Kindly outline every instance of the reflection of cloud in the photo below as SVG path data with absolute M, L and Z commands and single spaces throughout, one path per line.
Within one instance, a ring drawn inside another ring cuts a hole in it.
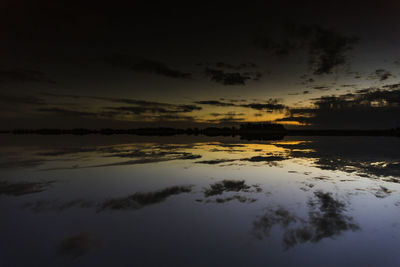
M 205 189 L 204 194 L 205 197 L 211 197 L 209 196 L 219 195 L 225 192 L 234 192 L 245 191 L 251 187 L 247 185 L 246 185 L 244 180 L 222 180 L 224 181 L 214 183 L 210 185 L 210 188 Z
M 314 198 L 309 203 L 310 210 L 307 220 L 300 218 L 286 210 L 282 208 L 270 211 L 257 219 L 253 224 L 253 232 L 257 238 L 261 239 L 265 236 L 269 236 L 272 226 L 279 225 L 286 230 L 283 237 L 283 242 L 286 248 L 290 248 L 298 244 L 309 242 L 316 243 L 323 239 L 341 235 L 344 231 L 355 231 L 360 228 L 352 222 L 352 218 L 343 214 L 346 210 L 346 205 L 342 202 L 333 198 L 331 194 L 318 191 L 314 193 Z
M 385 198 L 389 196 L 393 191 L 388 189 L 388 188 L 381 186 L 376 190 L 375 191 L 374 195 L 378 198 Z
M 234 159 L 216 159 L 214 160 L 210 160 L 196 161 L 195 163 L 203 164 L 214 165 L 222 163 L 237 161 Z
M 271 230 L 273 226 L 278 224 L 282 226 L 283 227 L 287 227 L 288 225 L 297 221 L 297 218 L 284 208 L 279 208 L 274 211 L 269 212 L 260 217 L 255 221 L 253 223 L 253 233 L 258 239 L 262 239 L 264 235 L 265 236 L 269 236 Z
M 172 186 L 174 187 L 169 187 L 162 190 L 151 192 L 142 193 L 144 192 L 138 192 L 130 196 L 121 198 L 114 198 L 106 201 L 100 206 L 100 210 L 104 210 L 109 209 L 114 210 L 118 210 L 139 209 L 149 205 L 156 204 L 165 201 L 168 197 L 176 195 L 183 193 L 188 193 L 192 191 L 192 186 Z
M 18 182 L 12 183 L 5 181 L 0 181 L 0 195 L 8 195 L 19 196 L 27 194 L 37 193 L 45 191 L 53 182 Z
M 192 184 L 187 186 L 173 186 L 165 188 L 161 190 L 149 192 L 138 192 L 126 197 L 114 198 L 102 201 L 93 201 L 82 199 L 75 199 L 65 202 L 60 202 L 57 200 L 52 201 L 48 200 L 40 200 L 33 202 L 24 204 L 21 208 L 27 208 L 32 210 L 35 212 L 42 212 L 48 210 L 52 210 L 63 211 L 72 208 L 97 208 L 97 212 L 108 210 L 131 210 L 140 209 L 150 205 L 161 203 L 171 196 L 178 195 L 184 193 L 188 193 L 192 191 Z
M 163 162 L 175 160 L 192 160 L 201 158 L 201 155 L 195 155 L 189 152 L 183 151 L 194 146 L 190 144 L 185 145 L 161 144 L 130 144 L 128 145 L 105 146 L 101 147 L 72 147 L 47 150 L 36 153 L 36 155 L 44 156 L 47 157 L 41 160 L 44 161 L 56 161 L 59 156 L 69 155 L 74 154 L 67 159 L 72 160 L 79 159 L 80 163 L 72 166 L 73 167 L 58 167 L 48 168 L 44 170 L 75 169 L 96 167 L 119 166 L 141 164 Z M 80 164 L 83 159 L 90 160 L 93 158 L 93 154 L 89 154 L 88 152 L 94 152 L 97 158 L 98 156 L 108 160 L 104 163 L 100 164 L 96 163 L 88 164 L 85 166 Z M 130 159 L 126 160 L 121 161 L 121 159 Z
M 366 137 L 354 139 L 356 137 L 319 137 L 310 142 L 289 145 L 276 143 L 275 145 L 279 147 L 287 148 L 290 157 L 295 158 L 307 158 L 312 159 L 314 164 L 321 169 L 335 171 L 339 170 L 344 172 L 357 174 L 361 176 L 371 177 L 386 177 L 387 182 L 395 182 L 400 175 L 400 167 L 398 147 L 400 140 L 390 137 L 386 138 Z M 329 177 L 319 177 L 319 179 L 329 179 Z
M 87 232 L 83 232 L 79 234 L 78 235 L 67 238 L 62 241 L 59 247 L 59 251 L 63 254 L 76 258 L 80 257 L 95 249 L 100 247 L 101 246 L 101 242 L 95 238 L 94 238 L 93 234 Z
M 37 159 L 33 158 L 31 159 L 11 158 L 2 158 L 2 162 L 0 162 L 0 169 L 10 169 L 29 168 L 33 168 L 43 164 L 46 161 L 42 159 Z
M 137 164 L 141 164 L 152 163 L 168 161 L 175 160 L 187 160 L 198 159 L 202 157 L 199 155 L 194 155 L 190 153 L 187 153 L 183 152 L 181 153 L 175 153 L 177 154 L 172 153 L 172 156 L 163 157 L 163 156 L 156 155 L 153 157 L 147 157 L 133 160 L 123 161 L 111 163 L 89 166 L 90 167 L 98 167 L 117 166 L 132 165 Z M 115 157 L 115 155 L 112 156 Z
M 212 203 L 221 204 L 234 200 L 240 201 L 238 202 L 242 203 L 252 203 L 258 200 L 255 198 L 251 198 L 244 196 L 239 195 L 235 195 L 233 196 L 224 198 L 208 199 L 204 202 L 207 203 Z M 201 199 L 196 200 L 199 202 L 203 202 L 203 200 Z
M 241 159 L 242 161 L 257 162 L 273 162 L 287 160 L 288 158 L 289 157 L 279 156 L 254 156 L 250 158 L 247 158 Z
M 221 204 L 235 200 L 239 201 L 241 203 L 252 203 L 258 200 L 244 195 L 236 194 L 224 197 L 209 198 L 215 196 L 219 196 L 225 193 L 234 192 L 257 193 L 262 192 L 262 188 L 257 184 L 250 186 L 246 184 L 244 180 L 222 180 L 224 181 L 214 183 L 209 186 L 211 187 L 204 189 L 204 195 L 206 199 L 197 199 L 196 201 L 200 202 L 209 203 L 214 203 Z

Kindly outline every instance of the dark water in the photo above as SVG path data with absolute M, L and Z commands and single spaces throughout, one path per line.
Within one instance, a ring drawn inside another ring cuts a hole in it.
M 388 137 L 288 137 L 282 140 L 268 141 L 244 141 L 233 138 L 178 137 L 86 136 L 3 136 L 1 140 L 0 159 L 0 266 L 400 266 L 400 139 Z

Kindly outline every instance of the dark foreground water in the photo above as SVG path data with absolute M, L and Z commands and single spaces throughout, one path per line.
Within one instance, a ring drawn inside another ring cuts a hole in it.
M 2 135 L 0 145 L 0 266 L 277 266 L 400 266 L 400 138 L 386 137 L 293 137 L 272 141 L 245 141 L 235 138 L 102 136 L 16 136 Z

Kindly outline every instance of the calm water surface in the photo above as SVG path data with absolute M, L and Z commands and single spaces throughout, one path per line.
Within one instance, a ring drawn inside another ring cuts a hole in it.
M 20 136 L 2 135 L 0 143 L 0 266 L 400 266 L 400 139 L 385 137 L 287 137 L 281 140 L 261 141 L 247 141 L 236 138 L 100 136 Z

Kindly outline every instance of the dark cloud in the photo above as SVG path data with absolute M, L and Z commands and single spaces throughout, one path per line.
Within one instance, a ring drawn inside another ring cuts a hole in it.
M 171 68 L 161 62 L 152 60 L 136 58 L 128 55 L 114 55 L 105 58 L 105 62 L 115 66 L 123 67 L 136 72 L 147 73 L 159 75 L 179 79 L 187 79 L 191 78 L 192 74 Z
M 42 99 L 35 96 L 29 95 L 18 95 L 4 94 L 0 94 L 0 102 L 5 104 L 18 105 L 28 105 L 39 106 L 46 105 L 46 102 Z
M 272 112 L 273 111 L 282 111 L 286 109 L 286 106 L 280 103 L 279 104 L 280 100 L 276 99 L 270 99 L 265 102 L 267 103 L 257 103 L 241 104 L 240 106 L 254 109 L 259 110 L 264 110 Z
M 17 69 L 6 69 L 0 70 L 0 83 L 24 83 L 28 82 L 49 83 L 55 83 L 55 82 L 48 78 L 47 78 L 45 74 L 40 71 L 35 70 L 25 69 L 15 68 Z
M 211 123 L 224 125 L 229 125 L 239 123 L 245 121 L 245 118 L 241 117 L 230 116 L 226 116 L 226 117 L 215 119 L 211 119 L 206 121 L 209 123 Z
M 316 90 L 325 91 L 330 90 L 330 87 L 326 86 L 313 86 L 315 87 L 311 87 Z
M 261 34 L 256 37 L 255 43 L 260 47 L 266 50 L 272 51 L 278 56 L 286 56 L 297 50 L 302 49 L 306 50 L 309 58 L 309 64 L 315 75 L 330 74 L 334 68 L 343 65 L 347 64 L 346 53 L 347 51 L 351 50 L 358 40 L 354 37 L 350 37 L 338 32 L 328 29 L 323 28 L 317 25 L 305 25 L 287 24 L 284 28 L 284 37 L 280 40 L 274 40 L 274 37 Z
M 222 70 L 214 69 L 210 68 L 206 68 L 205 70 L 205 74 L 213 81 L 224 85 L 244 85 L 247 81 L 252 79 L 252 77 L 248 75 L 244 75 L 238 72 L 226 72 Z
M 102 108 L 107 111 L 103 113 L 105 115 L 110 114 L 108 115 L 129 114 L 139 115 L 148 114 L 159 114 L 163 115 L 181 113 L 188 113 L 196 110 L 200 110 L 203 108 L 195 105 L 185 104 L 173 104 L 160 102 L 140 100 L 128 98 L 97 97 L 93 96 L 67 95 L 45 94 L 45 95 L 53 97 L 69 98 L 76 99 L 89 99 L 107 102 L 114 103 L 118 103 L 127 104 L 130 106 L 104 107 Z
M 370 74 L 369 78 L 372 79 L 378 79 L 380 81 L 384 81 L 394 76 L 390 71 L 383 69 L 377 69 L 371 74 Z
M 254 63 L 249 62 L 249 63 L 232 64 L 224 62 L 220 62 L 212 63 L 207 62 L 205 63 L 200 63 L 196 64 L 199 66 L 203 66 L 204 65 L 210 67 L 221 69 L 227 69 L 236 70 L 241 71 L 239 70 L 258 68 L 258 66 Z
M 350 93 L 336 96 L 323 96 L 319 98 L 312 99 L 315 108 L 292 108 L 288 111 L 292 116 L 277 120 L 282 122 L 287 121 L 297 121 L 303 123 L 310 124 L 317 128 L 336 129 L 334 128 L 356 129 L 360 128 L 364 129 L 391 128 L 399 127 L 400 123 L 399 117 L 400 111 L 400 89 L 391 90 L 371 88 L 359 90 L 354 93 Z
M 135 114 L 136 115 L 141 115 L 145 113 L 168 114 L 182 113 L 186 113 L 191 112 L 195 110 L 199 110 L 202 108 L 194 105 L 163 105 L 151 104 L 147 103 L 147 105 L 133 106 L 110 107 L 106 107 L 105 109 L 122 112 Z
M 397 84 L 391 84 L 382 86 L 383 88 L 388 89 L 400 89 L 400 83 L 395 83 Z
M 49 114 L 63 117 L 64 116 L 70 116 L 75 117 L 73 116 L 92 117 L 97 117 L 100 115 L 99 113 L 91 112 L 80 111 L 72 110 L 61 108 L 54 107 L 52 108 L 42 108 L 36 109 L 36 111 L 45 113 Z
M 236 104 L 228 102 L 223 102 L 216 100 L 206 100 L 204 101 L 197 101 L 193 103 L 198 104 L 205 105 L 220 106 L 236 106 Z
M 259 110 L 268 110 L 266 111 L 282 110 L 287 109 L 285 105 L 281 104 L 279 99 L 271 99 L 273 98 L 269 99 L 263 103 L 249 103 L 243 104 L 228 102 L 224 102 L 217 100 L 196 101 L 195 104 L 218 106 L 225 107 L 223 106 L 242 107 L 249 108 Z

